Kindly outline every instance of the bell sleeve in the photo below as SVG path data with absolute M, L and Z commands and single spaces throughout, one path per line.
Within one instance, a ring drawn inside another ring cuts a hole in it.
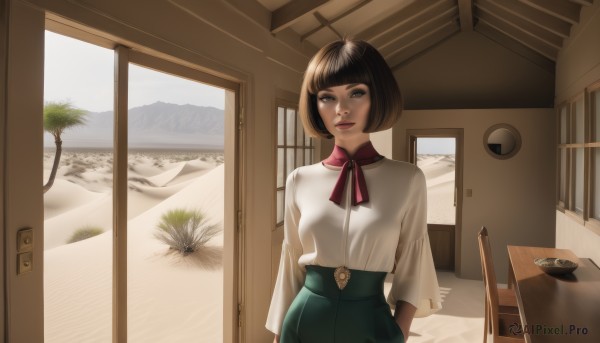
M 298 262 L 303 250 L 298 233 L 298 224 L 300 217 L 300 212 L 295 202 L 295 180 L 297 169 L 288 176 L 286 181 L 286 185 L 284 215 L 284 236 L 277 278 L 274 288 L 266 323 L 266 328 L 275 334 L 280 334 L 281 329 L 284 318 L 292 302 L 304 284 L 306 270 L 299 266 Z
M 415 168 L 409 194 L 408 207 L 402 220 L 400 234 L 397 249 L 395 255 L 395 269 L 391 289 L 386 300 L 391 308 L 395 310 L 396 302 L 401 300 L 409 303 L 418 308 L 414 317 L 425 317 L 441 309 L 441 298 L 427 230 L 427 193 L 425 176 L 419 168 Z

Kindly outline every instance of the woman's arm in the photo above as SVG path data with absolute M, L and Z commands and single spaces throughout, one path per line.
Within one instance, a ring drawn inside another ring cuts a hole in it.
M 274 342 L 275 343 L 279 343 L 279 338 L 280 336 L 279 335 L 275 335 Z
M 405 341 L 405 343 L 408 339 L 411 324 L 414 317 L 416 311 L 416 307 L 409 303 L 404 301 L 397 301 L 395 309 L 394 317 L 397 323 L 401 329 L 403 333 Z

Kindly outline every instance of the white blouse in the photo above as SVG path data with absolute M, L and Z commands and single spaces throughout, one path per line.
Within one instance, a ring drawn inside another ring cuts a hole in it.
M 317 265 L 329 267 L 345 266 L 351 269 L 392 272 L 395 268 L 392 286 L 387 301 L 393 310 L 397 301 L 403 300 L 417 307 L 416 317 L 423 317 L 441 309 L 440 295 L 427 232 L 427 208 L 425 175 L 414 164 L 385 159 L 362 166 L 370 201 L 355 206 L 351 205 L 349 188 L 352 177 L 349 172 L 344 191 L 342 203 L 338 205 L 328 199 L 338 178 L 341 168 L 320 163 L 295 169 L 287 178 L 286 185 L 284 223 L 284 236 L 278 273 L 266 324 L 267 329 L 276 334 L 280 333 L 283 320 L 289 307 L 304 283 L 306 265 Z

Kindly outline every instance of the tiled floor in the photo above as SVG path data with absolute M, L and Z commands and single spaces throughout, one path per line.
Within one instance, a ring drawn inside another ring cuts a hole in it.
M 443 309 L 433 315 L 423 318 L 415 318 L 412 324 L 408 343 L 415 343 L 455 343 L 465 342 L 470 343 L 482 342 L 483 337 L 484 289 L 482 281 L 461 279 L 457 278 L 452 272 L 438 272 L 438 280 L 441 291 Z M 390 284 L 386 282 L 386 291 L 389 291 Z

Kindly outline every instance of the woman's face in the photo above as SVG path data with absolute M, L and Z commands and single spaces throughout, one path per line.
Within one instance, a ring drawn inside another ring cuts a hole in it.
M 341 141 L 356 140 L 361 141 L 368 137 L 368 133 L 363 132 L 368 118 L 371 104 L 371 97 L 369 93 L 369 88 L 366 84 L 359 83 L 355 84 L 348 84 L 322 89 L 317 92 L 317 107 L 320 115 L 327 129 L 336 139 Z

